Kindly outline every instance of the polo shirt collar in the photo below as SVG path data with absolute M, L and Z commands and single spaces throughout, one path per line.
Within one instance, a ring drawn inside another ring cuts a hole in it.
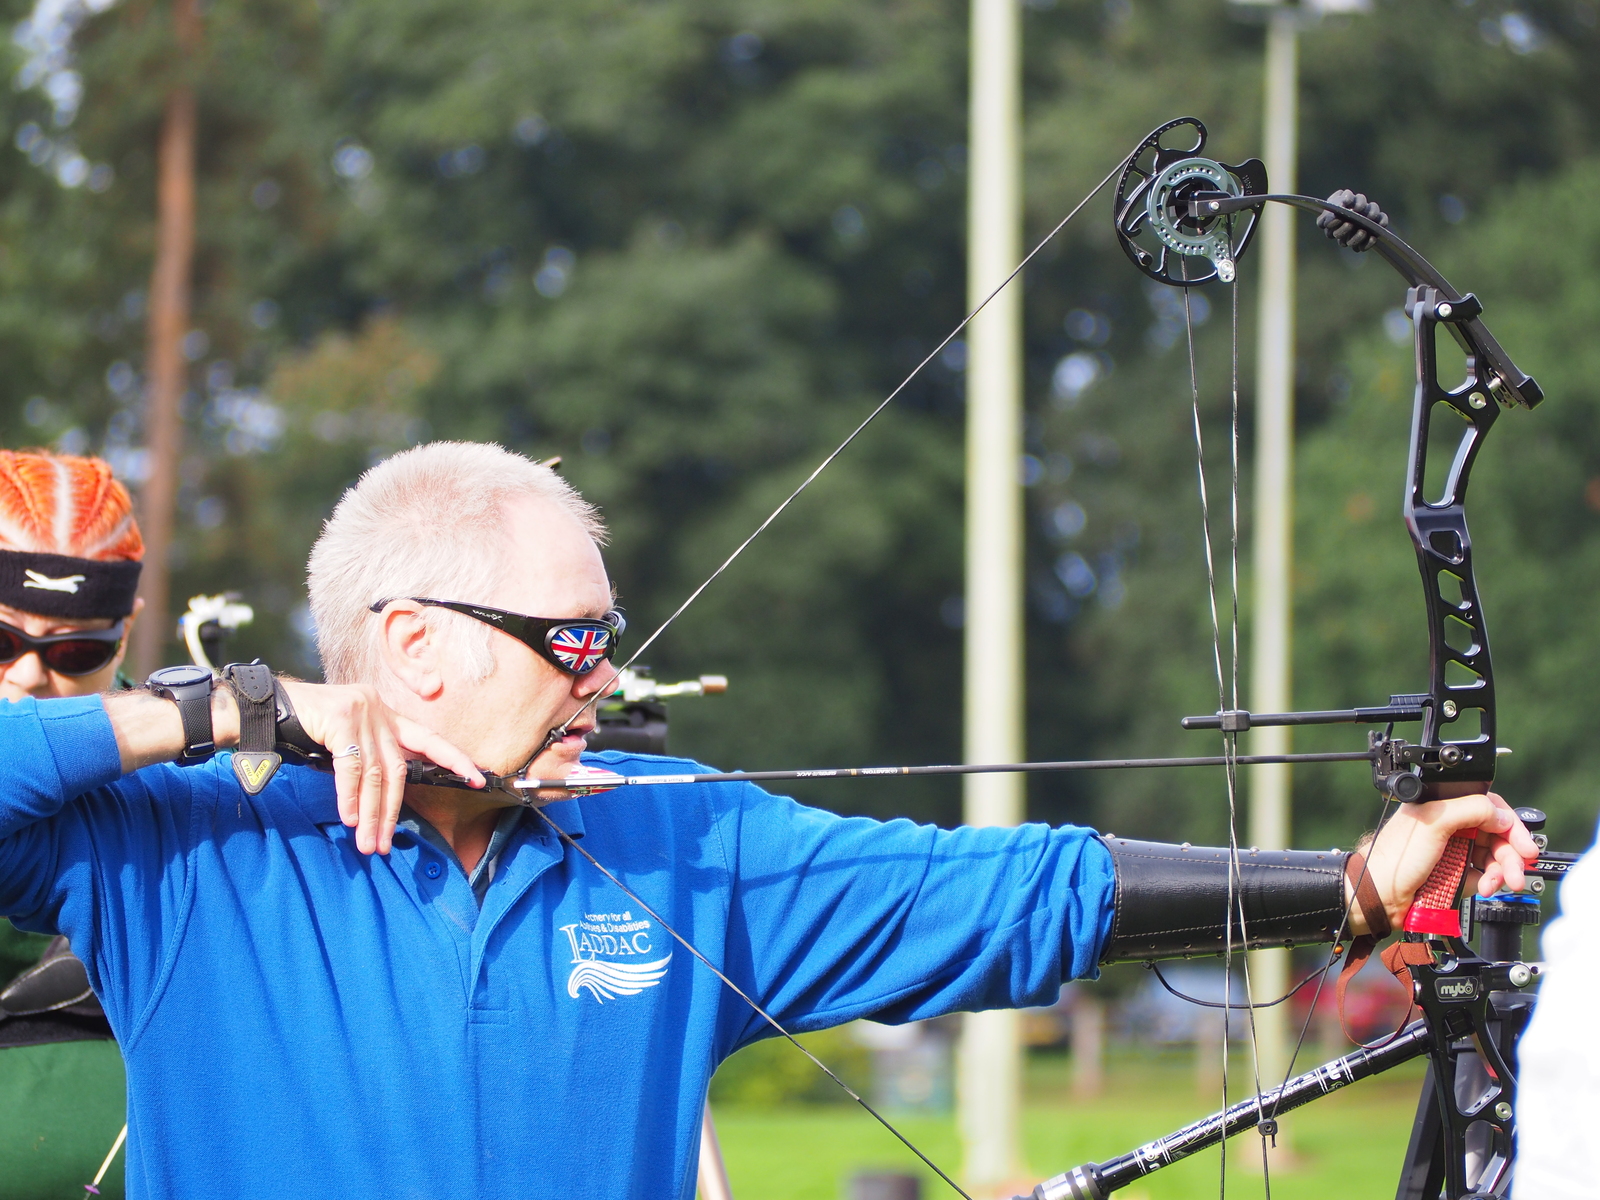
M 585 832 L 580 798 L 575 798 L 550 803 L 539 810 L 548 816 L 551 822 L 574 839 L 581 839 Z M 555 837 L 550 824 L 535 817 L 529 821 L 528 827 L 540 836 Z

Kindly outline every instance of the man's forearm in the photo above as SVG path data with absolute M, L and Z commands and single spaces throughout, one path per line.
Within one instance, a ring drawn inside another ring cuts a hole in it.
M 105 695 L 104 705 L 117 742 L 124 774 L 145 766 L 178 759 L 185 747 L 184 731 L 177 704 L 141 689 Z M 238 742 L 238 711 L 231 693 L 226 687 L 218 687 L 211 695 L 211 710 L 214 744 L 220 749 L 233 747 Z

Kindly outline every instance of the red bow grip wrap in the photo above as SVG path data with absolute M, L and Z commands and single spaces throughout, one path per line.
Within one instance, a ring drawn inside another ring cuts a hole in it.
M 1461 933 L 1458 903 L 1459 892 L 1475 841 L 1475 837 L 1458 835 L 1451 837 L 1442 856 L 1415 897 L 1402 925 L 1404 932 L 1438 935 L 1459 938 Z

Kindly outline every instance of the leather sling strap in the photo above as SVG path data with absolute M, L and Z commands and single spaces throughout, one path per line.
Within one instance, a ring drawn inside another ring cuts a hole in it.
M 1359 852 L 1353 852 L 1347 861 L 1346 874 L 1355 892 L 1356 901 L 1365 916 L 1370 932 L 1352 939 L 1335 990 L 1337 1009 L 1342 1029 L 1349 1040 L 1358 1046 L 1363 1043 L 1350 1031 L 1346 1018 L 1346 994 L 1349 983 L 1367 962 L 1378 942 L 1389 935 L 1393 928 L 1370 875 L 1365 859 Z M 1410 965 L 1431 961 L 1431 953 L 1424 943 L 1402 941 L 1387 947 L 1380 956 L 1384 964 L 1406 990 L 1409 1005 L 1395 1032 L 1399 1032 L 1409 1022 L 1414 1007 Z

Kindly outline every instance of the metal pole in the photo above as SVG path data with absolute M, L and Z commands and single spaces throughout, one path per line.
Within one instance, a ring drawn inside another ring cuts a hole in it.
M 1254 522 L 1254 601 L 1250 706 L 1266 712 L 1292 709 L 1292 579 L 1295 289 L 1294 211 L 1285 206 L 1267 205 L 1259 235 L 1261 279 L 1258 321 L 1257 404 Z M 1292 6 L 1276 6 L 1271 13 L 1266 36 L 1264 158 L 1272 191 L 1284 193 L 1296 191 L 1297 35 L 1301 14 Z M 1286 764 L 1249 767 L 1250 842 L 1265 849 L 1287 849 L 1290 835 L 1291 766 Z M 1270 1088 L 1285 1078 L 1291 1041 L 1286 1006 L 1278 1006 L 1255 1013 L 1262 1088 Z M 1252 989 L 1257 1001 L 1274 999 L 1288 989 L 1289 951 L 1277 949 L 1253 952 L 1250 962 Z M 1289 726 L 1253 729 L 1249 748 L 1253 754 L 1287 754 L 1292 741 Z
M 708 1101 L 703 1110 L 699 1164 L 697 1178 L 697 1192 L 699 1200 L 734 1200 L 714 1124 L 710 1105 Z
M 1023 510 L 1018 472 L 1021 453 L 1021 282 L 1006 289 L 969 325 L 967 373 L 966 568 L 964 690 L 964 754 L 967 762 L 1002 762 L 1023 754 L 1022 568 Z M 1020 79 L 1020 5 L 1017 0 L 972 0 L 969 156 L 968 289 L 969 305 L 975 305 L 1013 269 L 1021 254 Z M 997 1010 L 966 1016 L 959 1054 L 959 1117 L 964 1144 L 966 1177 L 976 1193 L 1015 1180 L 1021 1174 L 1020 1119 L 1021 1053 L 1017 1013 Z M 969 825 L 1015 825 L 1023 818 L 1025 793 L 1020 775 L 967 776 L 964 783 L 964 818 Z

